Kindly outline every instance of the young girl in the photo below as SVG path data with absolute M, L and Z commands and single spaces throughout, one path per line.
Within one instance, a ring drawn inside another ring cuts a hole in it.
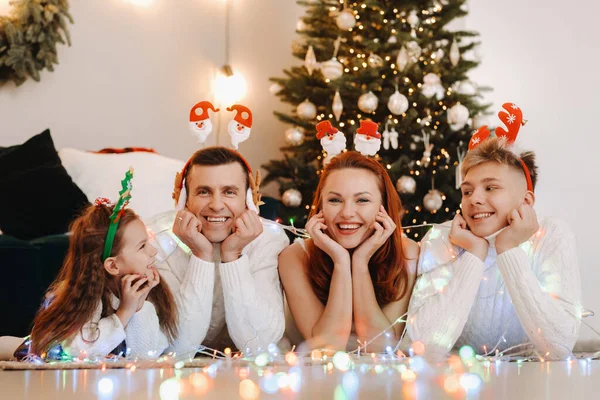
M 310 217 L 306 227 L 312 239 L 297 241 L 280 255 L 279 270 L 288 304 L 298 329 L 311 348 L 326 347 L 334 349 L 357 348 L 357 339 L 364 343 L 372 339 L 406 313 L 416 271 L 418 244 L 402 236 L 402 230 L 395 225 L 402 215 L 401 202 L 387 173 L 379 163 L 351 150 L 333 158 L 325 168 L 316 191 Z M 370 344 L 367 350 L 380 351 L 397 343 L 403 330 L 403 324 L 396 324 L 389 334 Z
M 30 353 L 44 358 L 103 357 L 109 354 L 128 355 L 144 358 L 159 357 L 177 335 L 177 309 L 173 296 L 154 267 L 156 250 L 151 244 L 144 224 L 132 210 L 125 209 L 120 199 L 116 206 L 108 204 L 108 199 L 99 199 L 85 210 L 71 225 L 70 246 L 58 277 L 49 289 L 44 305 L 35 318 L 30 341 L 26 341 L 15 356 L 26 354 L 28 344 Z

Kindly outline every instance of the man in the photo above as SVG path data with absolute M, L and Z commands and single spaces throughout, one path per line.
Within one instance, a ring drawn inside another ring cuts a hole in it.
M 255 211 L 250 184 L 252 177 L 251 170 L 244 158 L 236 151 L 222 147 L 211 147 L 197 151 L 188 162 L 177 182 L 174 197 L 180 208 L 173 223 L 173 233 L 190 249 L 191 255 L 179 247 L 165 262 L 157 263 L 157 267 L 174 294 L 180 307 L 180 335 L 171 349 L 179 353 L 192 353 L 201 345 L 217 349 L 234 346 L 241 351 L 256 353 L 281 340 L 285 324 L 282 292 L 277 269 L 278 254 L 290 243 L 283 230 L 273 223 L 263 222 Z

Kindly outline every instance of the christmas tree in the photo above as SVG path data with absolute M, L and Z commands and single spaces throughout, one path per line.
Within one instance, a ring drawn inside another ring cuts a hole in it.
M 379 124 L 383 144 L 375 159 L 385 166 L 400 194 L 406 213 L 402 222 L 405 226 L 444 221 L 453 218 L 460 206 L 460 193 L 457 189 L 457 167 L 465 151 L 472 132 L 488 108 L 482 101 L 481 92 L 486 89 L 477 86 L 468 79 L 467 73 L 479 63 L 476 56 L 477 36 L 476 32 L 449 30 L 448 23 L 467 14 L 465 0 L 370 0 L 354 1 L 313 0 L 297 2 L 306 8 L 306 15 L 298 22 L 297 31 L 300 36 L 292 45 L 293 55 L 304 61 L 304 65 L 285 70 L 286 78 L 272 78 L 271 92 L 293 107 L 290 114 L 275 112 L 276 117 L 291 126 L 285 133 L 287 146 L 282 148 L 284 160 L 270 160 L 264 167 L 268 173 L 263 182 L 278 181 L 284 206 L 280 211 L 280 217 L 286 222 L 293 220 L 297 227 L 305 223 L 322 168 L 328 157 L 316 135 L 315 124 L 328 120 L 346 136 L 347 149 L 353 149 L 353 139 L 361 119 L 370 119 Z M 406 229 L 410 236 L 419 239 L 425 231 Z

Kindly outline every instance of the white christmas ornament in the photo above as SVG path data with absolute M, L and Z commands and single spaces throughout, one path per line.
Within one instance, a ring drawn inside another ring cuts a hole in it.
M 390 96 L 387 106 L 391 113 L 395 115 L 400 115 L 404 113 L 408 110 L 409 104 L 408 99 L 396 89 L 395 93 Z
M 344 67 L 335 57 L 321 64 L 321 71 L 323 75 L 326 79 L 333 80 L 340 78 L 343 74 Z
M 391 44 L 393 44 L 397 43 L 397 37 L 395 36 L 390 36 L 387 42 Z
M 292 146 L 297 146 L 301 145 L 304 141 L 304 132 L 298 128 L 297 127 L 293 127 L 288 129 L 285 131 L 285 139 L 288 144 Z
M 449 53 L 450 60 L 453 66 L 455 66 L 459 63 L 460 59 L 460 52 L 459 47 L 457 41 L 453 41 L 453 42 L 450 49 L 450 55 Z
M 463 104 L 457 103 L 449 109 L 447 113 L 448 123 L 450 124 L 450 128 L 455 131 L 462 129 L 467 123 L 469 119 L 469 111 Z
M 415 10 L 412 10 L 407 18 L 407 21 L 412 28 L 416 27 L 419 23 L 420 21 Z
M 398 67 L 401 72 L 405 70 L 405 69 L 408 64 L 409 59 L 408 52 L 405 46 L 402 46 L 401 50 L 400 50 L 396 60 L 396 63 Z
M 276 83 L 272 83 L 269 88 L 269 92 L 274 95 L 278 94 L 283 88 L 280 84 L 275 82 Z
M 386 123 L 385 129 L 383 133 L 382 132 L 383 147 L 385 150 L 389 150 L 390 146 L 393 150 L 398 148 L 398 137 L 399 135 L 397 131 L 392 127 L 391 131 L 387 129 L 390 121 L 389 119 Z
M 294 208 L 300 206 L 302 201 L 302 196 L 300 192 L 296 189 L 289 189 L 284 192 L 282 196 L 282 200 L 283 204 L 287 207 Z
M 415 179 L 410 176 L 404 175 L 397 180 L 396 184 L 396 188 L 399 193 L 404 194 L 414 194 L 416 190 L 416 183 Z
M 313 47 L 312 48 L 312 44 L 308 49 L 305 59 L 305 67 L 310 75 L 312 75 L 313 71 L 319 68 L 319 66 L 317 62 Z
M 437 211 L 442 207 L 443 201 L 441 193 L 438 190 L 434 189 L 428 192 L 424 197 L 423 202 L 424 208 L 433 213 Z
M 454 86 L 453 84 L 453 89 L 458 93 L 464 95 L 470 95 L 472 96 L 477 94 L 478 92 L 477 88 L 475 84 L 468 80 L 463 80 L 465 81 L 457 82 Z
M 339 14 L 336 18 L 336 23 L 338 27 L 342 30 L 347 30 L 351 29 L 355 26 L 356 22 L 356 19 L 353 12 L 349 9 L 346 8 L 341 12 Z
M 306 120 L 311 120 L 315 118 L 317 114 L 317 110 L 315 105 L 307 99 L 304 102 L 300 103 L 297 107 L 297 115 Z
M 422 50 L 418 43 L 414 41 L 412 41 L 407 43 L 407 49 L 409 62 L 416 63 L 419 59 L 422 53 Z
M 377 109 L 378 105 L 378 98 L 370 90 L 369 92 L 361 95 L 358 100 L 358 106 L 361 111 L 365 113 L 372 113 Z
M 422 84 L 421 91 L 424 96 L 428 98 L 436 97 L 439 101 L 443 98 L 445 94 L 445 90 L 441 83 L 441 79 L 437 74 L 433 73 L 428 73 L 424 78 L 424 83 Z
M 333 114 L 335 117 L 336 121 L 339 121 L 343 110 L 343 103 L 339 91 L 336 91 L 333 101 L 332 106 L 332 110 Z
M 307 26 L 303 19 L 299 19 L 297 22 L 296 29 L 299 32 L 301 32 L 305 30 Z

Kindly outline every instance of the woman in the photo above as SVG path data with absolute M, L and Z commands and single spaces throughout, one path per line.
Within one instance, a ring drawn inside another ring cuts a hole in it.
M 316 191 L 311 213 L 306 228 L 312 239 L 298 241 L 281 253 L 279 260 L 279 272 L 291 313 L 300 332 L 311 348 L 349 349 L 358 347 L 353 334 L 363 343 L 374 338 L 406 313 L 415 278 L 419 248 L 415 242 L 402 236 L 401 227 L 397 227 L 403 213 L 401 202 L 385 169 L 377 162 L 351 150 L 332 159 L 323 172 Z M 405 325 L 398 323 L 384 335 L 369 344 L 368 351 L 380 351 L 397 343 Z

